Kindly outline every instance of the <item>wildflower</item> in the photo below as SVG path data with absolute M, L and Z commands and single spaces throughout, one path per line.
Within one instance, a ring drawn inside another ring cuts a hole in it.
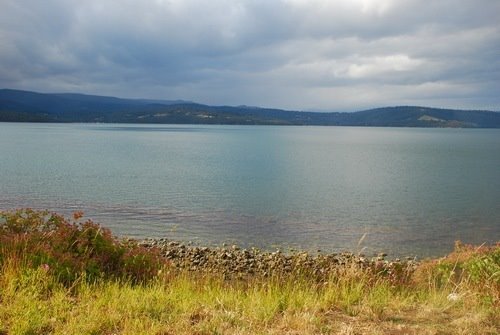
M 50 268 L 51 267 L 47 264 L 45 263 L 41 265 L 42 270 L 45 270 L 43 271 L 48 272 Z
M 75 211 L 73 214 L 74 221 L 75 220 L 77 220 L 83 217 L 84 213 L 83 211 Z

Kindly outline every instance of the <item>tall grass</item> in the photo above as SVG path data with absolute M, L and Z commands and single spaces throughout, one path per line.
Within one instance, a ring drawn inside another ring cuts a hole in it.
M 79 214 L 70 221 L 54 214 L 24 210 L 0 214 L 0 334 L 277 334 L 499 334 L 499 246 L 472 247 L 458 244 L 455 251 L 446 258 L 423 262 L 408 281 L 400 282 L 375 274 L 371 270 L 348 264 L 325 280 L 319 282 L 307 276 L 277 276 L 227 280 L 221 275 L 183 271 L 172 268 L 153 251 L 143 250 L 133 243 L 120 241 L 99 226 L 87 221 L 81 224 Z M 113 261 L 113 265 L 106 265 L 103 259 Z M 107 259 L 106 252 L 116 253 Z M 65 247 L 51 245 L 59 242 Z M 135 262 L 131 271 L 130 262 Z

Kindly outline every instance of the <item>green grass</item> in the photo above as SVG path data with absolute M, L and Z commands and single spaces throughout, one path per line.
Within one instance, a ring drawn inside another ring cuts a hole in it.
M 388 277 L 378 275 L 350 264 L 337 273 L 319 282 L 307 276 L 273 276 L 226 280 L 221 275 L 173 270 L 167 263 L 156 264 L 135 257 L 144 251 L 129 244 L 126 248 L 133 248 L 132 256 L 136 262 L 131 272 L 126 250 L 116 259 L 118 267 L 100 268 L 90 267 L 86 263 L 96 264 L 92 257 L 101 257 L 91 241 L 83 253 L 78 248 L 70 255 L 64 249 L 53 253 L 46 244 L 43 247 L 19 248 L 18 242 L 25 243 L 29 234 L 38 234 L 38 229 L 32 229 L 29 232 L 4 228 L 22 217 L 19 223 L 39 219 L 38 228 L 50 214 L 21 211 L 0 214 L 0 334 L 498 334 L 500 332 L 499 307 L 500 292 L 499 269 L 500 246 L 483 247 L 457 245 L 455 252 L 444 259 L 426 261 L 419 265 L 409 282 L 393 282 Z M 98 243 L 122 245 L 109 234 Z M 161 267 L 152 276 L 152 265 Z M 120 266 L 127 270 L 120 276 Z M 448 295 L 455 294 L 456 299 L 450 299 Z M 78 235 L 78 227 L 71 231 Z M 70 277 L 64 271 L 72 271 Z M 50 260 L 51 264 L 41 263 Z

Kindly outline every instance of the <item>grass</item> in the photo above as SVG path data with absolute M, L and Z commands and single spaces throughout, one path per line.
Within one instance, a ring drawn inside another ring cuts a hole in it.
M 116 239 L 107 231 L 88 221 L 79 224 L 79 214 L 71 221 L 54 214 L 26 210 L 0 213 L 0 334 L 281 334 L 500 334 L 500 245 L 475 247 L 457 244 L 454 252 L 445 258 L 422 262 L 407 281 L 395 282 L 386 277 L 350 264 L 320 283 L 307 276 L 276 276 L 226 280 L 221 275 L 184 271 L 173 268 L 159 258 L 155 251 L 145 250 L 130 242 L 124 243 Z M 117 252 L 112 258 L 99 251 Z M 57 242 L 64 245 L 66 249 L 56 246 Z

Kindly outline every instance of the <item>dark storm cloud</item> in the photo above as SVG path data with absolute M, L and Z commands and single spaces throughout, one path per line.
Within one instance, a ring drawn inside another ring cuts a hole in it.
M 390 0 L 308 1 L 304 0 L 260 1 L 215 0 L 211 1 L 179 0 L 133 1 L 3 0 L 0 15 L 0 86 L 51 92 L 73 91 L 130 97 L 179 98 L 214 104 L 245 104 L 300 109 L 351 110 L 380 105 L 409 104 L 464 108 L 500 109 L 500 44 L 500 1 L 439 0 L 434 1 Z

